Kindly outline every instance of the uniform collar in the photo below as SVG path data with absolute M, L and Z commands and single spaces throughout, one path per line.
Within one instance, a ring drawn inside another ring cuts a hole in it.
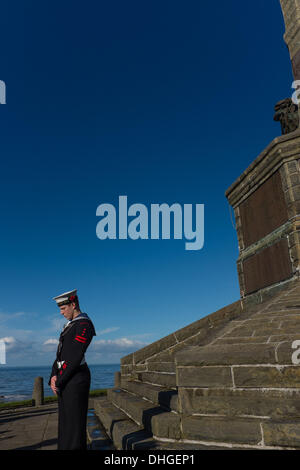
M 82 312 L 83 313 L 80 313 L 77 317 L 72 320 L 70 320 L 64 325 L 63 329 L 64 331 L 66 327 L 67 327 L 72 323 L 77 320 L 84 319 L 89 319 L 88 315 L 87 314 Z
M 89 319 L 88 315 L 87 314 L 82 312 L 82 313 L 79 314 L 79 315 L 69 322 L 70 323 L 80 319 Z

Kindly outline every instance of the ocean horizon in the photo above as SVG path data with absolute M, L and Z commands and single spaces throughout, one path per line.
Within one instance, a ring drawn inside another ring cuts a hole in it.
M 49 386 L 48 381 L 51 373 L 52 363 L 51 366 L 12 366 L 0 365 L 0 402 L 6 402 L 26 400 L 31 399 L 32 395 L 34 380 L 38 376 L 43 377 L 44 389 L 44 397 L 53 396 L 53 392 Z M 114 386 L 114 373 L 120 370 L 120 364 L 88 364 L 91 374 L 91 383 L 90 390 L 105 388 L 110 388 Z

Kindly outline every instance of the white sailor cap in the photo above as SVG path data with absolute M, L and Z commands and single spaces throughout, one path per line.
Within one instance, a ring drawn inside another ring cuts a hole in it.
M 55 300 L 58 306 L 69 304 L 75 301 L 77 297 L 77 289 L 74 289 L 74 290 L 67 292 L 53 298 L 53 300 Z

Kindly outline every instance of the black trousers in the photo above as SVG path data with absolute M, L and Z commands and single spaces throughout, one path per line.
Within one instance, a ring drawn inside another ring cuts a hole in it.
M 78 371 L 72 376 L 58 396 L 58 450 L 86 450 L 87 447 L 86 428 L 89 392 L 91 379 L 89 367 L 85 364 L 78 368 Z

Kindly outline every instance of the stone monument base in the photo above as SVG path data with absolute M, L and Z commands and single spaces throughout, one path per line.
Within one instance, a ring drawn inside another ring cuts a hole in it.
M 300 373 L 298 351 L 300 356 L 300 284 L 297 279 L 282 285 L 280 291 L 259 303 L 250 304 L 245 307 L 240 300 L 197 321 L 152 344 L 121 359 L 121 375 L 117 377 L 117 386 L 109 390 L 106 399 L 95 399 L 94 406 L 98 416 L 117 449 L 300 449 Z

